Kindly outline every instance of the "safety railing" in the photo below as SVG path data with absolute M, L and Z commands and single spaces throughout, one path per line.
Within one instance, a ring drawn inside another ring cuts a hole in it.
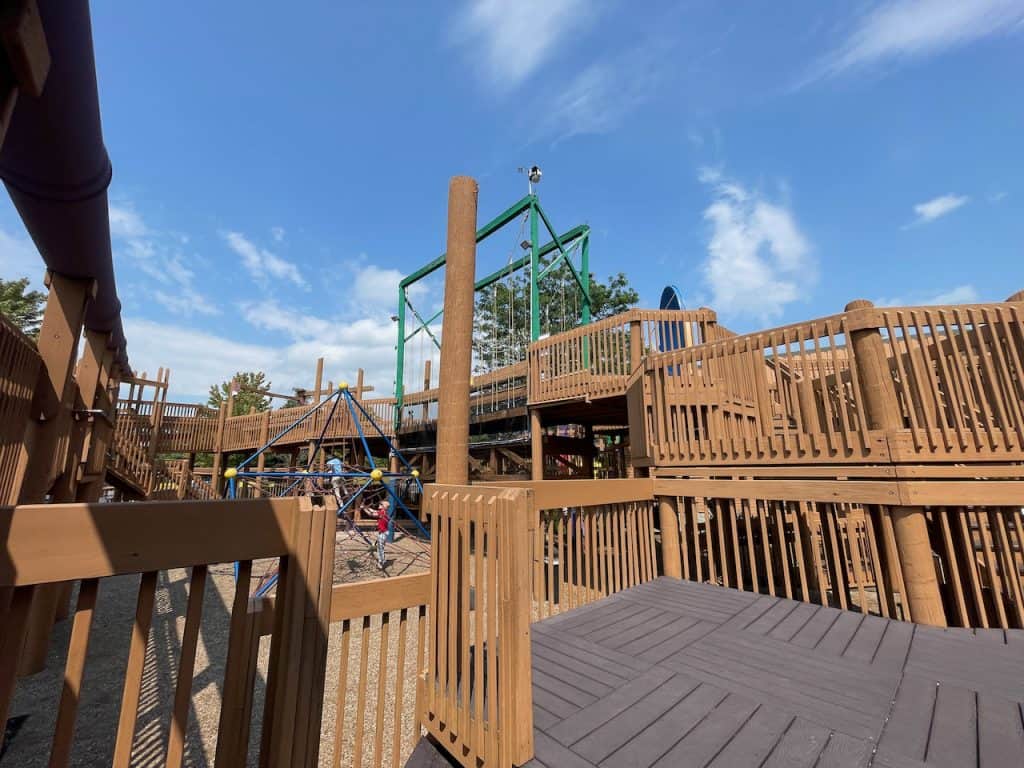
M 471 378 L 470 409 L 471 421 L 479 422 L 512 415 L 519 409 L 525 409 L 527 402 L 527 362 L 523 361 L 518 363 L 475 375 Z M 415 431 L 431 427 L 437 420 L 440 389 L 435 387 L 404 395 L 400 421 L 402 431 Z
M 1021 304 L 1003 304 L 884 309 L 867 308 L 648 357 L 630 383 L 631 443 L 635 462 L 642 465 L 676 466 L 718 464 L 904 462 L 1024 459 L 1024 319 Z
M 428 671 L 424 679 L 424 727 L 464 766 L 492 765 L 501 766 L 521 765 L 533 756 L 532 676 L 530 654 L 530 490 L 432 485 L 426 487 L 425 504 L 431 519 L 431 603 Z
M 315 730 L 321 741 L 321 761 L 322 765 L 379 768 L 404 765 L 420 736 L 419 716 L 422 708 L 420 678 L 426 668 L 427 623 L 431 578 L 428 573 L 333 586 L 330 617 L 332 655 L 330 665 L 337 665 L 337 675 L 325 681 L 324 698 L 326 712 L 331 712 Z M 256 674 L 259 637 L 273 634 L 274 597 L 253 601 L 250 618 L 255 625 L 253 652 L 248 656 L 250 678 Z M 246 699 L 243 719 L 251 715 L 253 701 Z
M 643 310 L 635 309 L 535 342 L 529 348 L 530 378 L 529 400 L 531 404 L 577 399 L 592 399 L 624 395 L 629 377 L 639 366 L 644 355 L 673 349 L 690 347 L 729 332 L 718 327 L 715 313 L 709 309 L 689 310 Z
M 926 505 L 927 532 L 947 623 L 965 627 L 1024 628 L 1024 527 L 1020 505 L 1006 506 L 1003 499 L 1024 496 L 1016 481 L 967 484 L 957 481 L 894 481 L 657 479 L 654 486 L 659 502 L 659 524 L 665 575 L 905 620 L 912 619 L 894 525 L 894 512 L 909 501 Z M 948 499 L 958 497 L 971 506 L 947 507 Z
M 204 613 L 212 602 L 203 598 L 211 579 L 211 564 L 238 562 L 238 575 L 230 608 L 228 648 L 222 680 L 222 702 L 216 736 L 216 765 L 245 766 L 249 749 L 251 711 L 244 705 L 255 695 L 251 662 L 258 640 L 249 611 L 250 578 L 254 559 L 282 557 L 281 577 L 270 622 L 273 629 L 269 652 L 259 754 L 264 765 L 316 766 L 320 743 L 319 728 L 331 602 L 331 579 L 335 534 L 335 515 L 303 498 L 253 501 L 125 504 L 59 504 L 0 508 L 0 530 L 5 530 L 5 547 L 0 556 L 0 588 L 13 587 L 13 596 L 0 627 L 0 721 L 5 721 L 15 686 L 16 671 L 34 590 L 41 584 L 81 580 L 67 647 L 61 648 L 65 673 L 51 682 L 61 691 L 50 747 L 50 766 L 66 766 L 76 752 L 76 730 L 84 686 L 97 681 L 84 673 L 91 642 L 105 642 L 93 620 L 101 584 L 112 577 L 140 574 L 134 620 L 122 629 L 131 635 L 124 666 L 117 665 L 122 701 L 117 728 L 109 742 L 92 744 L 91 749 L 110 750 L 108 759 L 117 767 L 167 750 L 161 764 L 181 765 L 192 706 L 197 650 Z M 160 583 L 169 580 L 163 572 L 184 567 L 191 573 L 169 722 L 166 732 L 139 726 L 140 706 L 152 697 L 153 657 L 146 652 Z M 17 741 L 13 743 L 10 759 L 16 762 Z M 215 673 L 209 668 L 200 673 L 205 678 Z
M 15 503 L 17 476 L 25 432 L 31 413 L 31 407 L 40 367 L 40 359 L 34 343 L 0 313 L 0 503 Z

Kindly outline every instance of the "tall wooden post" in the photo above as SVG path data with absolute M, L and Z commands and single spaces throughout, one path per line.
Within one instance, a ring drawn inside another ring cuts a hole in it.
M 680 579 L 682 578 L 682 571 L 679 528 L 678 519 L 678 499 L 674 496 L 659 496 L 658 500 L 659 508 L 659 526 L 661 534 L 662 555 L 664 575 Z
M 537 409 L 530 409 L 531 451 L 531 480 L 544 480 L 544 465 L 543 432 L 540 411 Z
M 471 177 L 453 177 L 449 186 L 447 242 L 438 421 L 436 482 L 442 484 L 464 485 L 468 483 L 468 450 L 470 403 L 470 382 L 472 350 L 478 185 Z
M 222 478 L 224 458 L 223 449 L 226 426 L 226 420 L 228 412 L 228 404 L 222 400 L 220 407 L 213 454 L 213 462 L 211 482 L 212 488 L 215 496 L 219 497 L 222 492 Z
M 932 554 L 925 510 L 920 506 L 890 507 L 890 512 L 901 572 L 907 593 L 906 598 L 911 620 L 918 623 L 945 627 L 947 623 Z M 878 328 L 868 327 L 850 332 L 854 361 L 863 392 L 866 427 L 873 430 L 895 431 L 903 428 L 903 420 L 883 341 Z M 845 307 L 847 312 L 873 308 L 873 303 L 866 300 L 854 300 Z
M 636 371 L 642 363 L 643 353 L 642 322 L 638 320 L 634 320 L 629 322 L 629 357 L 630 373 Z
M 69 433 L 76 392 L 72 376 L 87 305 L 94 294 L 94 281 L 70 278 L 51 273 L 47 277 L 50 290 L 37 345 L 42 364 L 33 399 L 32 412 L 34 419 L 27 432 L 15 481 L 19 504 L 41 503 L 65 467 L 61 437 Z M 19 673 L 32 674 L 43 669 L 60 590 L 56 583 L 34 588 L 32 594 Z

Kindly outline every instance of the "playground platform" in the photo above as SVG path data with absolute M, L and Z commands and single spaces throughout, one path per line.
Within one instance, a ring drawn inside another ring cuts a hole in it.
M 887 767 L 1020 765 L 1024 748 L 1024 630 L 939 629 L 725 588 L 663 577 L 532 625 L 532 655 L 535 756 L 529 768 L 737 766 L 864 766 Z

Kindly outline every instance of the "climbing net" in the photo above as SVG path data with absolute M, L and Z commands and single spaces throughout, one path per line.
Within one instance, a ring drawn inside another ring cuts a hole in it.
M 400 511 L 412 522 L 420 537 L 418 546 L 425 547 L 430 535 L 406 504 L 423 496 L 418 471 L 411 466 L 362 403 L 353 396 L 344 382 L 328 398 L 312 407 L 235 467 L 224 471 L 228 480 L 227 497 L 234 499 L 254 491 L 263 496 L 319 495 L 333 497 L 337 504 L 339 524 L 348 532 L 348 538 L 364 542 L 366 556 L 375 556 L 382 571 L 385 566 L 385 546 L 394 542 L 396 518 Z M 305 468 L 265 471 L 250 469 L 256 460 L 291 432 L 326 410 L 327 414 L 317 438 L 311 445 Z M 321 467 L 316 461 L 334 420 L 347 417 L 357 433 L 351 450 L 342 451 L 345 458 L 362 454 L 358 463 L 333 455 Z M 277 566 L 272 564 L 258 580 L 254 596 L 264 596 L 277 582 Z M 382 468 L 373 454 L 367 432 L 382 439 L 388 453 L 381 463 L 390 460 L 391 469 Z M 357 518 L 363 515 L 378 522 L 373 538 L 359 527 Z

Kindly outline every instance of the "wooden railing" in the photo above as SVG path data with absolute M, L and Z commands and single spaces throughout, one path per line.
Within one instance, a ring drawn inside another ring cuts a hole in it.
M 325 716 L 316 731 L 323 746 L 321 764 L 354 768 L 404 765 L 420 736 L 419 716 L 422 707 L 420 678 L 427 666 L 427 619 L 432 575 L 426 573 L 333 586 L 330 615 L 332 646 L 337 648 L 329 664 L 337 664 L 338 675 L 325 681 L 324 701 L 333 703 L 333 717 Z M 250 614 L 258 629 L 253 638 L 273 634 L 274 597 L 255 601 Z M 257 673 L 257 655 L 249 655 L 249 677 Z
M 120 715 L 113 746 L 113 766 L 128 766 L 142 750 L 152 755 L 154 734 L 137 730 L 141 694 L 147 671 L 147 642 L 152 624 L 159 574 L 170 569 L 191 567 L 191 578 L 168 735 L 156 735 L 156 742 L 167 743 L 166 765 L 181 765 L 191 705 L 194 668 L 210 564 L 238 561 L 216 747 L 217 766 L 245 766 L 249 745 L 249 715 L 254 683 L 251 660 L 258 643 L 248 607 L 253 559 L 282 557 L 281 576 L 271 622 L 273 627 L 259 751 L 262 764 L 305 766 L 317 765 L 320 716 L 332 592 L 330 588 L 335 537 L 335 514 L 299 498 L 255 501 L 124 504 L 58 504 L 0 508 L 0 526 L 6 546 L 0 557 L 0 588 L 13 588 L 13 596 L 0 624 L 0 722 L 4 722 L 15 686 L 15 675 L 34 590 L 45 583 L 82 580 L 64 658 L 65 670 L 51 745 L 50 766 L 65 766 L 76 751 L 75 736 L 90 641 L 94 640 L 93 618 L 101 582 L 111 577 L 141 573 L 135 616 L 123 673 Z
M 655 578 L 658 573 L 653 504 L 653 486 L 650 480 L 563 480 L 503 482 L 500 487 L 530 489 L 533 503 L 530 527 L 533 598 L 533 618 L 539 620 L 578 607 Z
M 424 501 L 431 520 L 431 545 L 432 569 L 429 662 L 423 684 L 425 689 L 423 725 L 464 767 L 521 765 L 533 756 L 533 726 L 530 649 L 530 490 L 467 486 L 428 485 Z
M 836 463 L 1024 460 L 1024 306 L 1013 303 L 1002 304 L 888 309 L 869 308 L 651 356 L 630 383 L 631 444 L 636 464 L 655 466 Z
M 527 397 L 527 362 L 523 361 L 496 370 L 474 375 L 471 380 L 470 407 L 471 419 L 479 421 L 507 414 L 515 409 L 525 408 Z M 428 427 L 436 422 L 441 389 L 435 387 L 404 395 L 401 417 L 401 429 L 411 431 Z
M 669 479 L 657 478 L 654 487 L 660 503 L 659 517 L 665 574 L 673 576 L 893 618 L 911 619 L 893 524 L 893 510 L 905 504 L 925 505 L 934 561 L 949 624 L 967 627 L 1024 628 L 1024 527 L 1020 510 L 1024 495 L 1020 481 L 988 482 L 917 480 L 870 481 Z M 952 497 L 972 506 L 946 506 Z M 1006 503 L 1016 497 L 1015 507 Z
M 0 313 L 0 503 L 15 503 L 17 475 L 23 449 L 23 440 L 31 411 L 32 402 L 39 372 L 40 359 L 34 343 Z
M 729 332 L 718 327 L 715 313 L 707 309 L 675 311 L 635 309 L 535 342 L 529 348 L 530 379 L 529 386 L 529 402 L 533 404 L 564 400 L 602 398 L 624 395 L 629 376 L 640 366 L 643 356 L 650 353 L 701 344 Z

